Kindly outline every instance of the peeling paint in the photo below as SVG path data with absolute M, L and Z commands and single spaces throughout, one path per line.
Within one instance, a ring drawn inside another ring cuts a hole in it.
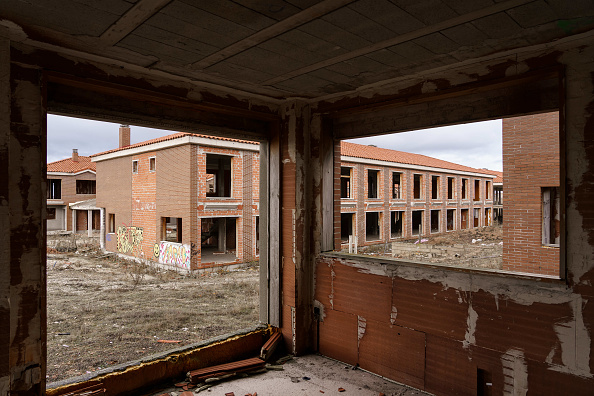
M 336 277 L 336 274 L 332 265 L 329 265 L 330 269 L 331 279 L 331 286 L 330 284 L 331 291 L 329 295 L 328 295 L 331 307 L 331 309 L 334 309 L 334 281 Z
M 467 349 L 471 345 L 475 345 L 475 333 L 478 316 L 477 312 L 473 309 L 472 304 L 469 304 L 468 309 L 467 324 L 467 328 L 464 341 L 462 342 L 463 348 Z
M 366 327 L 366 319 L 360 316 L 358 316 L 358 324 L 357 337 L 358 347 L 360 346 L 360 342 L 364 335 L 365 335 Z
M 504 379 L 503 390 L 503 394 L 506 395 L 519 396 L 526 395 L 528 391 L 528 376 L 527 365 L 523 351 L 515 349 L 509 349 L 506 353 L 502 354 L 501 359 Z
M 394 306 L 392 306 L 390 317 L 390 321 L 393 326 L 396 322 L 397 316 L 397 308 Z

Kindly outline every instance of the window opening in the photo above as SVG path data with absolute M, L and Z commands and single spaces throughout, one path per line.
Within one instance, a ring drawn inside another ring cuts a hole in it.
M 474 183 L 474 201 L 480 201 L 480 180 L 475 180 Z
M 207 190 L 206 197 L 231 197 L 232 165 L 232 157 L 223 155 L 206 153 L 206 170 Z
M 402 198 L 401 193 L 402 188 L 401 190 L 402 173 L 398 172 L 392 172 L 392 199 L 400 199 Z
M 422 180 L 423 178 L 421 174 L 414 174 L 413 177 L 413 198 L 416 199 L 421 199 L 422 191 Z
M 468 196 L 468 179 L 464 179 L 463 177 L 462 181 L 461 190 L 461 199 L 465 200 Z
M 214 217 L 212 218 L 203 218 L 201 221 L 201 265 L 212 264 L 218 265 L 234 263 L 238 259 L 237 250 L 237 234 L 238 230 L 237 223 L 237 219 L 233 217 Z
M 431 233 L 439 233 L 440 231 L 440 215 L 441 211 L 439 210 L 431 210 L 431 220 L 430 218 L 431 224 Z
M 115 216 L 116 215 L 111 213 L 109 214 L 108 227 L 108 232 L 111 233 L 115 233 L 116 227 Z
M 369 171 L 368 169 L 368 198 L 373 199 L 379 198 L 378 187 L 379 171 L 370 169 Z
M 422 235 L 424 234 L 423 227 L 423 211 L 421 210 L 413 210 L 412 213 L 412 235 Z
M 156 170 L 156 157 L 150 157 L 149 160 L 149 171 L 151 172 L 155 172 Z
M 490 226 L 492 225 L 491 218 L 491 209 L 489 208 L 485 208 L 484 226 Z
M 392 211 L 391 214 L 391 223 L 390 221 L 391 227 L 391 238 L 399 238 L 403 236 L 403 225 L 404 211 Z
M 48 179 L 47 182 L 47 199 L 61 199 L 61 179 Z
M 473 217 L 474 221 L 473 225 L 475 228 L 480 226 L 480 208 L 474 208 L 473 212 L 474 216 Z
M 94 180 L 77 180 L 76 183 L 76 194 L 96 194 L 96 181 Z
M 485 199 L 487 200 L 491 199 L 491 183 L 490 181 L 486 181 L 485 187 L 486 185 L 485 194 Z
M 341 167 L 341 198 L 351 198 L 351 182 L 352 168 L 345 167 Z
M 346 244 L 349 240 L 349 236 L 354 235 L 354 219 L 355 213 L 341 213 L 341 241 Z
M 446 231 L 453 231 L 455 228 L 455 216 L 456 210 L 454 209 L 448 209 L 446 212 Z
M 438 176 L 432 176 L 431 182 L 432 186 L 432 199 L 437 200 L 435 199 L 439 199 L 440 195 L 440 190 L 439 192 L 440 186 L 440 177 Z
M 163 241 L 182 243 L 182 218 L 170 217 L 163 217 Z
M 47 220 L 52 220 L 56 219 L 56 208 L 49 208 L 48 206 L 47 211 Z
M 137 174 L 139 169 L 138 160 L 133 160 L 132 163 L 132 173 Z
M 381 226 L 380 222 L 381 214 L 378 212 L 366 212 L 366 241 L 373 241 L 381 239 Z
M 448 177 L 448 181 L 447 190 L 448 200 L 452 200 L 454 199 L 455 183 L 455 178 L 453 177 Z

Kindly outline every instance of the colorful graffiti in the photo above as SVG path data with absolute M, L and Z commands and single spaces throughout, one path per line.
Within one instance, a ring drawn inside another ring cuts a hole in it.
M 178 243 L 161 241 L 159 244 L 158 259 L 159 263 L 172 265 L 183 268 L 190 269 L 190 264 L 191 250 L 190 245 L 185 245 Z M 154 248 L 154 255 L 157 256 L 157 252 Z
M 119 226 L 117 230 L 117 250 L 122 253 L 131 253 L 136 250 L 141 251 L 141 244 L 143 240 L 143 227 L 127 226 Z

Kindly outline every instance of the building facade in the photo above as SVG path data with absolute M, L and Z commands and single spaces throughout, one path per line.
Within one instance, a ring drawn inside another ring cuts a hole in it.
M 421 155 L 345 142 L 341 142 L 341 240 L 343 245 L 349 243 L 349 237 L 359 246 L 386 243 L 399 239 L 425 236 L 459 230 L 492 225 L 493 207 L 493 178 L 492 172 L 464 166 Z
M 47 164 L 47 231 L 72 231 L 76 232 L 87 231 L 90 235 L 93 230 L 100 230 L 100 213 L 93 203 L 96 196 L 96 167 L 89 156 L 78 156 L 78 149 L 73 149 L 72 157 Z
M 92 156 L 97 165 L 97 204 L 104 211 L 105 221 L 104 246 L 108 251 L 117 252 L 188 270 L 194 270 L 257 260 L 259 185 L 259 145 L 253 142 L 224 138 L 214 138 L 186 133 L 179 133 L 129 146 L 129 128 L 120 127 L 120 134 L 127 134 L 122 147 Z

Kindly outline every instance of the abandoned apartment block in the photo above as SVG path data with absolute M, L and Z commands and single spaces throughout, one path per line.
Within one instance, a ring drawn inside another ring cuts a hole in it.
M 102 238 L 106 250 L 131 256 L 186 270 L 196 270 L 253 261 L 258 258 L 259 194 L 259 145 L 253 142 L 185 133 L 178 133 L 129 146 L 129 126 L 120 126 L 121 147 L 91 156 L 97 167 L 97 203 L 106 221 Z
M 340 173 L 341 211 L 341 244 L 354 243 L 361 246 L 390 242 L 400 238 L 408 238 L 492 225 L 493 199 L 493 175 L 491 171 L 477 169 L 422 155 L 345 142 L 341 142 L 341 169 Z

